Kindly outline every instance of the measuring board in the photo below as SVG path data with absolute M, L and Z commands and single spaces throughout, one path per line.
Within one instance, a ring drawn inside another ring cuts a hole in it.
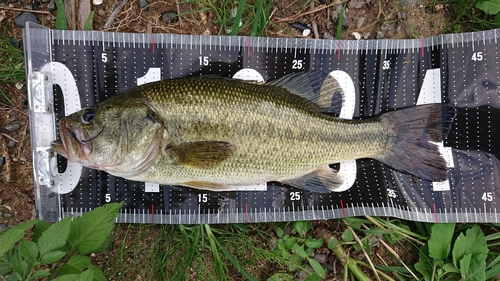
M 365 215 L 391 216 L 409 220 L 432 222 L 498 222 L 500 213 L 500 134 L 499 130 L 500 110 L 500 30 L 448 35 L 410 40 L 376 40 L 356 41 L 320 40 L 297 38 L 274 38 L 153 34 L 112 33 L 96 31 L 66 31 L 52 30 L 29 23 L 24 32 L 31 119 L 31 131 L 37 212 L 39 218 L 46 221 L 56 221 L 71 215 L 75 216 L 109 202 L 126 201 L 116 222 L 176 224 L 264 222 L 326 219 Z M 267 81 L 308 69 L 320 69 L 328 72 L 340 83 L 342 102 L 340 112 L 332 112 L 341 118 L 365 118 L 392 110 L 429 103 L 450 103 L 458 109 L 451 131 L 445 141 L 439 144 L 449 167 L 449 181 L 430 183 L 396 171 L 374 160 L 364 159 L 345 161 L 331 166 L 345 175 L 345 181 L 338 192 L 313 193 L 272 182 L 258 186 L 245 187 L 229 192 L 212 192 L 181 187 L 129 181 L 68 162 L 50 149 L 50 142 L 59 137 L 56 128 L 59 119 L 84 107 L 93 105 L 138 85 L 156 80 L 208 74 L 254 80 Z

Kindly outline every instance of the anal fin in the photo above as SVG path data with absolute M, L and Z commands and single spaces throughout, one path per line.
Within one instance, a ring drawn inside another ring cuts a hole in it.
M 311 192 L 320 193 L 327 193 L 331 191 L 334 191 L 340 187 L 344 181 L 344 177 L 342 173 L 338 173 L 328 167 L 321 166 L 312 172 L 301 177 L 296 178 L 283 181 L 281 182 L 288 185 L 293 187 L 306 190 Z

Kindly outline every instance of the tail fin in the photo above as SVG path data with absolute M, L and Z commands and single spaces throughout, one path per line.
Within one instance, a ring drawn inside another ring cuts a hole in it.
M 448 179 L 448 170 L 446 162 L 442 156 L 437 145 L 430 142 L 439 142 L 443 141 L 443 136 L 447 134 L 451 129 L 456 110 L 453 106 L 444 104 L 429 104 L 390 112 L 383 114 L 380 118 L 381 122 L 388 124 L 390 129 L 389 136 L 390 135 L 387 152 L 382 156 L 376 159 L 397 170 L 411 174 L 425 180 L 436 181 L 443 181 Z

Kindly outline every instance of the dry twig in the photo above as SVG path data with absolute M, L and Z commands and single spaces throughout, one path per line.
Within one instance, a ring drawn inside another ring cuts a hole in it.
M 19 8 L 14 8 L 2 5 L 0 5 L 0 9 L 8 10 L 13 11 L 26 12 L 37 13 L 42 14 L 51 15 L 51 13 L 47 11 L 31 10 Z
M 103 28 L 103 30 L 105 30 L 109 29 L 117 15 L 119 14 L 122 9 L 128 1 L 129 0 L 123 0 L 118 4 L 117 4 L 108 18 L 108 19 L 104 25 Z

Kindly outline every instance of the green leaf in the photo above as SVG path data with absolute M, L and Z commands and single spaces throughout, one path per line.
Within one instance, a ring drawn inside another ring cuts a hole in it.
M 89 267 L 89 269 L 93 271 L 93 280 L 96 281 L 107 281 L 107 279 L 106 277 L 100 268 L 92 264 Z
M 337 247 L 340 243 L 337 238 L 332 236 L 332 238 L 331 236 L 328 242 L 328 249 L 333 250 Z
M 91 30 L 92 30 L 93 22 L 94 17 L 95 13 L 93 10 L 89 15 L 84 25 L 84 30 L 88 31 Z
M 4 256 L 6 252 L 13 248 L 15 244 L 23 238 L 26 230 L 38 222 L 38 220 L 32 220 L 9 228 L 0 234 L 0 257 Z
M 320 263 L 314 259 L 310 258 L 308 261 L 311 266 L 315 271 L 321 278 L 325 278 L 326 276 L 326 270 L 322 267 Z
M 19 250 L 22 255 L 29 260 L 34 263 L 37 260 L 38 256 L 38 249 L 35 243 L 31 241 L 25 240 L 21 240 L 19 243 Z
M 292 249 L 292 247 L 296 244 L 297 238 L 298 237 L 290 237 L 287 239 L 286 240 L 284 245 L 286 250 L 288 250 L 288 251 Z
M 293 281 L 293 276 L 287 273 L 276 273 L 267 279 L 267 281 Z
M 289 260 L 288 263 L 288 271 L 293 272 L 302 269 L 302 262 L 303 258 L 301 257 L 296 253 L 295 253 L 291 255 Z
M 302 258 L 305 258 L 309 256 L 307 254 L 302 247 L 297 244 L 294 244 L 292 247 L 292 251 L 297 254 Z
M 311 238 L 307 238 L 305 241 L 305 246 L 309 248 L 317 249 L 323 246 L 324 242 L 324 238 L 316 239 Z
M 67 23 L 66 18 L 64 5 L 63 0 L 55 0 L 56 5 L 57 9 L 56 22 L 56 29 L 61 30 L 67 30 Z
M 305 237 L 306 234 L 310 229 L 312 225 L 312 222 L 310 221 L 296 221 L 294 224 L 294 228 L 301 237 Z
M 15 251 L 13 255 L 12 264 L 13 272 L 20 277 L 20 279 L 24 280 L 32 269 L 33 269 L 33 263 L 23 257 L 19 251 Z
M 305 278 L 304 281 L 320 281 L 322 280 L 321 276 L 317 275 L 319 274 L 313 273 L 315 274 L 312 274 Z
M 486 14 L 491 15 L 495 15 L 499 13 L 500 13 L 500 0 L 487 0 L 489 1 L 485 1 L 477 3 L 476 6 L 479 9 L 485 12 Z
M 342 239 L 342 241 L 346 242 L 350 242 L 354 241 L 354 239 L 352 231 L 348 228 L 346 228 L 341 237 Z
M 51 224 L 44 221 L 39 221 L 35 224 L 34 228 L 32 241 L 36 243 L 37 243 L 39 239 L 45 230 L 47 230 L 51 225 Z
M 47 277 L 51 275 L 52 274 L 48 271 L 42 270 L 37 270 L 31 277 L 32 280 L 35 280 L 41 278 Z
M 37 244 L 39 249 L 40 256 L 42 256 L 49 252 L 54 250 L 60 248 L 66 244 L 68 237 L 70 229 L 71 221 L 71 216 L 64 219 L 55 223 L 43 232 L 39 239 Z
M 483 254 L 487 254 L 488 250 L 485 237 L 480 227 L 476 225 L 471 228 L 467 229 L 466 234 L 461 233 L 456 240 L 452 251 L 453 261 L 454 265 L 458 268 L 459 262 L 465 255 L 469 254 L 476 255 Z
M 429 256 L 428 249 L 428 245 L 424 245 L 426 246 L 421 247 L 419 251 L 419 260 L 418 262 L 414 264 L 415 269 L 423 276 L 425 281 L 430 281 L 432 277 L 431 278 L 433 267 L 432 259 Z
M 278 237 L 279 238 L 283 238 L 284 234 L 284 233 L 283 229 L 279 228 L 276 229 L 276 233 Z
M 12 272 L 12 268 L 11 266 L 6 264 L 2 261 L 0 261 L 0 275 L 6 276 L 8 274 Z
M 80 274 L 70 274 L 61 276 L 54 279 L 52 280 L 55 281 L 86 281 L 93 280 L 94 278 L 94 274 L 93 270 L 90 269 L 83 272 Z
M 485 254 L 474 255 L 468 254 L 463 257 L 460 261 L 460 272 L 464 280 L 471 280 L 471 281 L 475 280 L 479 281 L 486 280 L 486 261 L 487 255 Z
M 83 272 L 83 270 L 91 265 L 91 261 L 90 257 L 85 256 L 76 254 L 70 258 L 66 264 L 62 265 L 56 277 L 68 274 L 79 274 Z
M 68 241 L 70 245 L 73 249 L 78 249 L 83 254 L 89 253 L 94 251 L 100 247 L 110 233 L 113 227 L 115 218 L 124 202 L 119 203 L 112 203 L 101 206 L 76 218 L 72 223 Z
M 455 228 L 455 224 L 446 224 L 436 223 L 431 228 L 431 236 L 428 242 L 429 256 L 435 259 L 440 259 L 442 260 L 447 258 L 450 252 L 451 248 L 451 244 Z
M 41 255 L 40 263 L 43 264 L 50 264 L 54 263 L 58 261 L 68 253 L 61 251 L 51 251 L 42 256 Z

